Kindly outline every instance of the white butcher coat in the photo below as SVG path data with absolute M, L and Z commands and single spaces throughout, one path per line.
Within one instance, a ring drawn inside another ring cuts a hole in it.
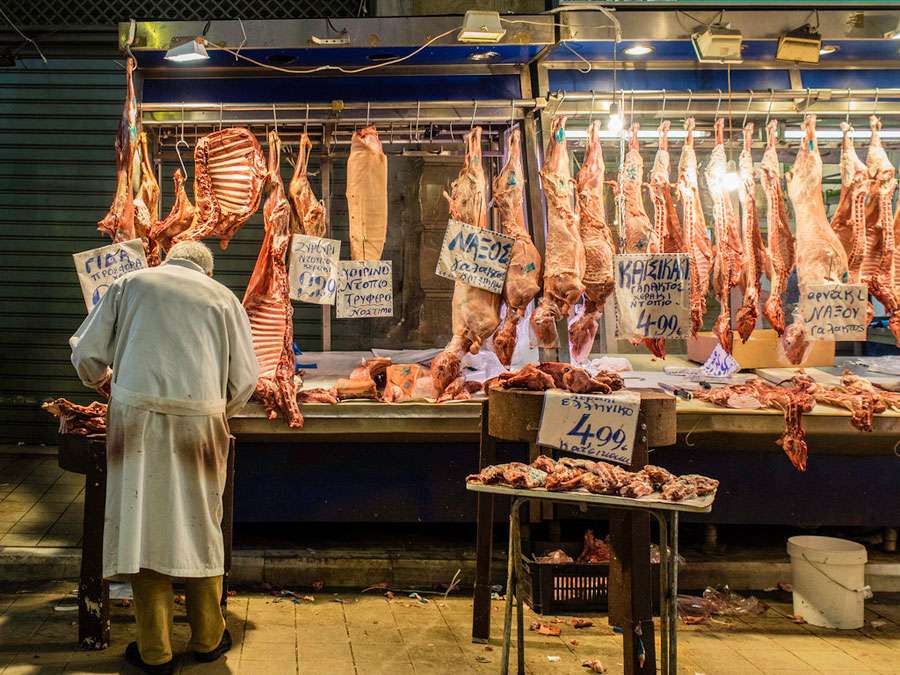
M 70 340 L 73 364 L 84 384 L 93 387 L 102 381 L 112 366 L 112 389 L 107 430 L 107 484 L 103 561 L 104 578 L 136 573 L 143 567 L 175 577 L 211 577 L 224 573 L 224 549 L 221 529 L 222 501 L 229 444 L 228 418 L 241 409 L 254 392 L 258 371 L 247 314 L 232 291 L 207 276 L 197 264 L 183 260 L 173 260 L 153 268 L 137 271 L 116 280 Z

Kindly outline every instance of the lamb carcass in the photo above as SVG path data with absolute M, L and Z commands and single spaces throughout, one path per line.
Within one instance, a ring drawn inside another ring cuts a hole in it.
M 872 132 L 867 161 L 868 172 L 871 183 L 866 214 L 866 246 L 861 268 L 861 281 L 867 284 L 871 294 L 882 303 L 889 318 L 889 327 L 900 346 L 900 294 L 895 284 L 894 260 L 896 247 L 892 201 L 896 186 L 895 170 L 888 158 L 880 139 L 881 122 L 873 115 L 869 120 Z
M 541 271 L 541 258 L 525 226 L 524 201 L 524 175 L 522 169 L 520 131 L 514 128 L 509 134 L 506 163 L 493 181 L 493 199 L 502 233 L 515 239 L 503 292 L 506 312 L 502 322 L 494 335 L 494 351 L 503 365 L 509 366 L 515 351 L 519 321 L 524 316 L 527 307 L 540 291 Z
M 197 213 L 192 226 L 177 236 L 174 241 L 198 240 L 211 236 L 219 236 L 221 249 L 226 250 L 230 240 L 247 220 L 257 211 L 267 172 L 265 159 L 255 136 L 246 128 L 229 128 L 214 132 L 200 139 L 196 146 L 194 155 L 195 171 L 194 189 Z
M 185 178 L 180 169 L 176 169 L 173 176 L 175 200 L 168 216 L 163 220 L 156 221 L 151 228 L 150 238 L 156 243 L 161 251 L 165 252 L 171 247 L 175 238 L 181 233 L 190 228 L 194 220 L 196 210 L 189 198 L 184 188 Z
M 758 307 L 760 299 L 760 277 L 767 264 L 767 256 L 759 225 L 756 197 L 756 174 L 751 153 L 754 126 L 752 122 L 748 122 L 743 129 L 743 149 L 739 157 L 739 165 L 740 177 L 739 194 L 742 216 L 741 224 L 743 245 L 743 256 L 741 270 L 744 293 L 742 305 L 736 315 L 737 330 L 744 344 L 748 340 L 758 320 Z
M 684 125 L 686 133 L 678 168 L 678 191 L 682 204 L 682 221 L 685 241 L 690 254 L 691 298 L 691 332 L 694 336 L 700 330 L 706 310 L 710 273 L 712 267 L 713 253 L 707 230 L 700 200 L 697 157 L 693 148 L 695 123 L 694 118 L 687 118 Z
M 566 145 L 565 117 L 557 117 L 552 122 L 550 143 L 541 172 L 541 184 L 547 203 L 547 239 L 546 244 L 543 295 L 531 318 L 531 326 L 539 346 L 549 348 L 557 346 L 558 338 L 556 322 L 567 317 L 584 292 L 583 278 L 586 265 L 585 250 L 582 243 L 573 206 L 573 188 Z
M 288 193 L 293 209 L 293 220 L 296 225 L 293 230 L 305 235 L 321 237 L 325 236 L 325 207 L 323 202 L 317 199 L 313 191 L 308 178 L 308 164 L 312 148 L 312 142 L 304 131 L 300 138 L 294 173 L 289 184 Z
M 593 344 L 602 312 L 607 299 L 614 289 L 613 258 L 616 252 L 616 245 L 607 222 L 604 199 L 605 181 L 605 169 L 600 138 L 601 122 L 595 121 L 589 126 L 587 145 L 584 161 L 576 178 L 576 199 L 578 210 L 578 223 L 581 240 L 585 251 L 586 265 L 583 277 L 585 299 L 582 314 L 569 328 L 570 352 L 574 361 L 581 362 L 587 357 Z
M 815 133 L 815 115 L 810 114 L 804 120 L 803 127 L 806 133 L 793 167 L 786 177 L 788 192 L 794 210 L 796 227 L 798 281 L 802 292 L 810 285 L 831 282 L 845 282 L 848 276 L 847 255 L 839 239 L 830 226 L 826 214 L 822 190 L 822 161 L 818 151 Z
M 146 133 L 141 131 L 140 136 L 141 162 L 141 179 L 137 196 L 134 200 L 135 218 L 135 234 L 141 238 L 148 264 L 154 266 L 160 264 L 159 247 L 152 235 L 153 225 L 157 219 L 160 194 L 160 189 L 150 157 Z
M 134 59 L 130 57 L 126 59 L 126 96 L 115 142 L 116 158 L 116 190 L 112 204 L 106 216 L 98 222 L 98 229 L 112 238 L 113 242 L 122 242 L 135 238 L 135 216 L 131 175 L 132 165 L 138 133 L 138 110 L 133 81 Z
M 785 321 L 782 297 L 787 287 L 787 283 L 795 264 L 795 252 L 794 237 L 789 227 L 783 193 L 781 186 L 781 172 L 775 144 L 777 137 L 777 120 L 771 120 L 767 126 L 767 144 L 760 167 L 761 182 L 764 189 L 767 205 L 768 257 L 766 273 L 770 281 L 770 292 L 762 311 L 779 336 L 785 332 Z
M 264 206 L 264 236 L 259 254 L 243 300 L 250 322 L 254 348 L 259 366 L 259 376 L 255 393 L 265 406 L 269 419 L 275 419 L 281 412 L 290 427 L 302 429 L 303 419 L 297 401 L 297 389 L 294 377 L 295 365 L 292 347 L 293 337 L 293 312 L 289 297 L 289 284 L 286 266 L 286 255 L 290 242 L 290 205 L 285 195 L 279 167 L 281 141 L 273 130 L 268 137 L 269 149 L 268 178 L 269 193 Z
M 352 260 L 380 260 L 386 239 L 387 225 L 387 159 L 383 151 L 375 126 L 369 126 L 353 133 L 347 167 L 347 182 L 346 195 L 348 204 L 351 254 Z
M 852 138 L 853 129 L 847 122 L 841 122 L 843 137 L 840 163 L 841 183 L 839 202 L 830 224 L 840 241 L 847 255 L 849 276 L 850 283 L 859 283 L 863 258 L 866 248 L 866 216 L 865 211 L 867 195 L 870 183 L 866 165 L 857 155 Z
M 715 145 L 710 157 L 706 172 L 707 185 L 713 202 L 714 228 L 716 243 L 713 273 L 713 280 L 715 292 L 720 304 L 720 312 L 712 328 L 724 350 L 731 354 L 733 347 L 733 334 L 731 326 L 731 306 L 730 301 L 731 289 L 740 284 L 741 272 L 742 245 L 739 225 L 730 196 L 723 181 L 727 171 L 727 159 L 724 143 L 724 119 L 720 118 L 715 121 Z
M 629 149 L 625 157 L 616 189 L 621 190 L 624 207 L 624 253 L 659 253 L 661 242 L 644 208 L 643 195 L 643 159 L 640 153 L 638 135 L 640 125 L 634 122 L 630 131 Z

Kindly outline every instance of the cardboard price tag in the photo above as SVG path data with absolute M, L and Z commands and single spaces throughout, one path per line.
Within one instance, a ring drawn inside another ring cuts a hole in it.
M 812 340 L 822 340 L 866 341 L 867 337 L 868 290 L 866 284 L 848 284 L 829 283 L 811 285 L 801 294 L 800 301 L 801 311 Z
M 537 440 L 538 444 L 602 460 L 627 464 L 631 463 L 640 406 L 640 396 L 632 392 L 621 392 L 611 395 L 573 394 L 559 390 L 547 390 L 544 396 L 541 420 Z
M 502 292 L 511 257 L 514 239 L 501 234 L 450 219 L 445 234 L 437 264 L 436 275 L 452 279 L 498 294 Z
M 338 272 L 338 260 L 340 253 L 340 241 L 299 234 L 293 234 L 291 244 L 289 266 L 289 294 L 291 299 L 315 304 L 330 305 L 335 304 Z
M 726 352 L 718 342 L 705 363 L 701 366 L 700 371 L 703 375 L 714 377 L 727 377 L 739 371 L 741 367 L 734 357 Z
M 104 295 L 113 281 L 130 272 L 148 267 L 142 243 L 139 238 L 112 244 L 91 250 L 73 254 L 73 258 L 88 313 L 92 310 Z
M 614 257 L 615 290 L 618 336 L 625 338 L 684 338 L 689 333 L 690 319 L 690 264 L 689 255 L 684 253 L 668 253 L 664 254 L 621 254 Z
M 360 318 L 389 317 L 393 316 L 393 300 L 392 265 L 391 261 L 340 261 L 338 269 L 338 287 L 336 303 L 336 318 Z

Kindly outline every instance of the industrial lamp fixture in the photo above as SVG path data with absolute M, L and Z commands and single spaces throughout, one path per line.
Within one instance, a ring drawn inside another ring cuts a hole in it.
M 717 23 L 707 26 L 704 31 L 692 34 L 691 39 L 698 61 L 703 63 L 738 64 L 742 62 L 742 35 L 740 31 L 732 28 L 730 24 Z
M 890 31 L 884 33 L 884 38 L 894 40 L 900 40 L 900 21 L 898 21 L 897 27 Z
M 507 31 L 502 27 L 499 12 L 470 10 L 465 13 L 462 27 L 457 37 L 458 42 L 469 43 L 492 44 L 499 42 Z
M 822 49 L 822 39 L 820 33 L 807 24 L 780 36 L 776 52 L 776 60 L 814 64 L 819 63 Z
M 210 59 L 205 44 L 206 42 L 204 38 L 199 36 L 188 40 L 176 46 L 170 48 L 165 55 L 165 60 L 178 63 L 185 63 L 202 61 Z

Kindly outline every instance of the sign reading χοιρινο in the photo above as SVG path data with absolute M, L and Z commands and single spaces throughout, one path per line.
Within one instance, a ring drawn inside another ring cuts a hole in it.
M 624 338 L 684 338 L 690 330 L 690 264 L 689 255 L 685 253 L 662 253 L 658 254 L 618 254 L 613 260 L 618 336 Z
M 340 253 L 340 241 L 295 233 L 292 237 L 290 252 L 289 277 L 290 299 L 316 304 L 329 305 L 335 304 L 338 272 L 338 261 Z
M 460 281 L 466 284 L 498 294 L 502 292 L 515 240 L 499 233 L 469 225 L 450 218 L 445 234 L 435 272 L 439 276 Z
M 88 312 L 92 310 L 104 295 L 112 282 L 130 272 L 148 267 L 141 239 L 133 239 L 128 241 L 116 243 L 87 251 L 73 254 L 74 262 Z
M 338 286 L 336 304 L 336 318 L 372 318 L 393 316 L 393 300 L 392 265 L 391 261 L 339 261 Z
M 553 447 L 564 451 L 587 456 L 600 460 L 631 464 L 641 397 L 633 392 L 624 391 L 609 395 L 575 394 L 559 390 L 547 390 L 544 395 L 542 413 L 537 440 L 538 445 Z
M 800 293 L 801 312 L 812 340 L 866 341 L 867 337 L 868 288 L 865 284 L 824 283 L 809 286 Z

